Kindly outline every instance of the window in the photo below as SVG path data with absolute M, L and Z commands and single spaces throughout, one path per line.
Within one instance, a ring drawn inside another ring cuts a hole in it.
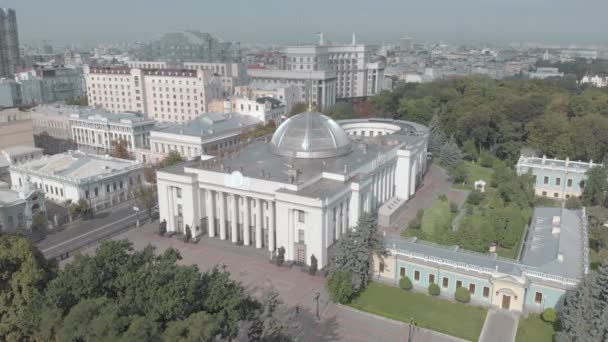
M 547 196 L 547 192 L 545 191 L 543 191 L 542 194 L 542 196 Z
M 176 196 L 177 198 L 181 198 L 182 197 L 181 188 L 176 188 Z
M 89 190 L 85 190 L 85 198 L 88 199 L 89 199 Z
M 488 298 L 489 296 L 489 287 L 484 287 L 483 290 L 483 296 L 484 298 Z
M 548 184 L 549 182 L 549 178 L 550 177 L 546 176 L 544 178 L 544 184 Z
M 60 189 L 60 196 L 63 197 L 64 197 L 64 193 L 63 189 Z
M 429 274 L 429 284 L 431 284 L 435 283 L 435 275 L 433 274 Z
M 305 212 L 301 210 L 298 210 L 297 213 L 298 218 L 298 222 L 303 223 L 305 223 Z
M 106 186 L 106 193 L 110 193 L 111 192 L 110 187 L 110 186 L 108 183 Z
M 94 193 L 97 198 L 98 194 L 98 189 L 99 188 L 95 187 L 94 192 Z
M 537 292 L 536 291 L 535 296 L 534 302 L 538 304 L 540 304 L 542 302 L 542 298 L 543 296 L 541 292 Z
M 405 277 L 406 273 L 406 268 L 404 267 L 400 267 L 400 277 Z
M 457 282 L 456 280 L 456 288 L 462 287 L 462 281 L 458 280 Z
M 572 179 L 568 179 L 567 181 L 567 185 L 568 187 L 572 187 L 573 182 Z
M 382 273 L 384 272 L 384 263 L 382 262 L 380 262 L 379 267 L 379 272 Z
M 469 291 L 471 294 L 475 294 L 476 286 L 476 285 L 472 283 L 470 284 L 469 285 Z
M 298 232 L 298 242 L 301 243 L 305 243 L 305 231 L 303 229 L 299 229 Z
M 557 192 L 553 194 L 554 196 L 554 198 L 558 198 L 559 196 L 559 195 Z
M 447 277 L 443 277 L 442 284 L 443 287 L 446 288 L 449 286 L 449 279 Z
M 415 271 L 414 274 L 414 279 L 417 281 L 419 281 L 420 277 L 420 273 L 419 271 Z
M 561 183 L 561 178 L 557 177 L 555 181 L 555 185 L 559 186 Z

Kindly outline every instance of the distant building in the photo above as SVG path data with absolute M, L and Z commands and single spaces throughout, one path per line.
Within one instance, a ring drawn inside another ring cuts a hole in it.
M 558 68 L 550 67 L 545 67 L 541 68 L 537 68 L 535 72 L 530 72 L 529 74 L 529 78 L 532 79 L 544 79 L 552 77 L 563 77 L 564 73 L 558 71 Z
M 374 257 L 373 275 L 375 279 L 397 285 L 401 278 L 408 277 L 411 281 L 415 290 L 426 292 L 429 285 L 434 283 L 440 286 L 442 296 L 453 298 L 455 292 L 458 287 L 463 287 L 470 292 L 472 304 L 498 308 L 520 313 L 525 312 L 541 312 L 547 308 L 555 308 L 566 291 L 575 288 L 581 280 L 589 271 L 589 255 L 586 210 L 570 210 L 559 208 L 536 207 L 523 247 L 521 258 L 517 260 L 498 257 L 494 254 L 485 254 L 463 250 L 457 246 L 444 246 L 417 240 L 416 238 L 403 239 L 395 238 L 385 239 L 385 245 L 390 255 L 380 258 Z
M 596 75 L 592 76 L 586 75 L 578 82 L 581 84 L 590 84 L 594 86 L 599 88 L 608 86 L 608 77 Z
M 82 72 L 80 69 L 57 66 L 51 66 L 49 67 L 35 67 L 28 70 L 17 73 L 16 80 L 20 85 L 21 89 L 22 105 L 44 104 L 67 100 L 72 98 L 84 96 L 84 80 Z
M 34 142 L 33 125 L 30 113 L 22 111 L 17 108 L 5 108 L 0 110 L 0 150 L 6 149 L 7 147 L 18 146 L 29 146 L 34 147 Z
M 127 142 L 127 149 L 132 153 L 137 148 L 150 148 L 150 133 L 155 125 L 155 121 L 145 118 L 142 114 L 126 113 L 112 113 L 96 110 L 90 110 L 70 115 L 70 125 L 74 139 L 79 149 L 85 151 L 98 154 L 107 154 L 111 152 L 113 142 L 123 140 Z
M 143 165 L 135 161 L 114 158 L 107 156 L 100 156 L 76 151 L 48 156 L 22 164 L 16 165 L 10 167 L 12 190 L 22 191 L 31 183 L 36 188 L 44 192 L 47 199 L 60 203 L 70 202 L 74 203 L 82 199 L 86 200 L 93 209 L 99 209 L 111 206 L 132 198 L 132 188 L 143 182 Z
M 34 138 L 36 146 L 44 149 L 44 154 L 53 154 L 65 152 L 69 150 L 76 150 L 77 146 L 73 138 L 70 120 L 70 115 L 80 113 L 81 108 L 77 106 L 70 106 L 57 104 L 39 105 L 29 110 L 33 124 Z
M 221 152 L 226 149 L 233 148 L 239 145 L 242 134 L 253 129 L 263 122 L 251 116 L 233 113 L 205 113 L 190 121 L 156 128 L 150 132 L 150 149 L 136 149 L 136 159 L 145 163 L 157 163 L 163 160 L 169 152 L 176 151 L 185 159 L 192 160 L 204 155 Z
M 11 146 L 13 147 L 8 147 L 0 151 L 0 160 L 4 160 L 10 165 L 16 165 L 42 158 L 43 154 L 43 150 L 40 148 L 29 146 Z
M 248 85 L 235 87 L 234 95 L 237 96 L 250 98 L 269 97 L 277 99 L 284 103 L 285 107 L 285 112 L 290 113 L 294 105 L 302 101 L 301 89 L 295 85 L 260 83 L 253 82 Z
M 13 77 L 15 73 L 21 65 L 20 56 L 20 50 L 16 13 L 14 9 L 4 8 L 0 8 L 0 78 L 9 78 Z
M 16 82 L 12 79 L 0 79 L 0 107 L 14 107 L 21 106 L 23 102 L 20 84 Z
M 169 64 L 167 62 L 157 61 L 127 61 L 126 64 L 128 67 L 138 69 L 165 69 L 169 68 Z
M 222 96 L 220 79 L 209 70 L 169 69 L 142 69 L 121 66 L 117 67 L 95 67 L 85 68 L 85 74 L 87 86 L 87 93 L 90 105 L 99 106 L 111 112 L 135 112 L 144 113 L 151 119 L 163 122 L 182 122 L 190 120 L 207 111 L 209 102 Z
M 182 64 L 185 69 L 191 69 L 195 70 L 199 69 L 206 70 L 211 70 L 216 75 L 220 76 L 223 93 L 224 96 L 229 96 L 233 94 L 236 86 L 247 84 L 248 78 L 246 67 L 244 63 L 215 63 L 193 62 L 187 62 Z
M 10 189 L 6 183 L 0 182 L 0 232 L 5 233 L 13 233 L 19 228 L 27 229 L 31 227 L 34 216 L 39 213 L 45 213 L 46 211 L 44 192 L 27 183 L 18 191 Z
M 285 104 L 280 100 L 273 97 L 259 97 L 255 98 L 232 96 L 224 101 L 224 113 L 235 113 L 252 116 L 264 123 L 271 121 L 278 123 L 287 115 Z
M 529 157 L 521 156 L 518 161 L 516 168 L 518 174 L 523 174 L 531 172 L 535 179 L 534 183 L 536 195 L 560 199 L 567 199 L 571 197 L 580 197 L 583 191 L 585 182 L 587 178 L 586 173 L 588 170 L 596 166 L 602 165 L 591 162 L 585 162 L 565 160 L 551 159 L 544 157 Z

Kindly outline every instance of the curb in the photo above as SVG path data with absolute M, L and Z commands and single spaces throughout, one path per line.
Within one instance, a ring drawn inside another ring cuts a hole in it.
M 333 303 L 337 306 L 343 308 L 352 312 L 356 312 L 361 314 L 388 322 L 397 325 L 401 325 L 409 328 L 409 324 L 389 318 L 371 313 L 356 309 L 352 307 L 337 303 Z M 459 338 L 443 333 L 435 331 L 430 329 L 418 327 L 418 329 L 423 330 L 433 335 L 439 336 L 459 342 L 469 342 L 471 341 Z

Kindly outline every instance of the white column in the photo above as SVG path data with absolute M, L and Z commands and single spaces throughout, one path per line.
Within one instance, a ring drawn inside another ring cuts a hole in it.
M 342 221 L 340 216 L 341 212 L 341 208 L 340 206 L 336 206 L 335 215 L 336 216 L 334 220 L 335 224 L 334 228 L 336 236 L 336 240 L 339 240 L 341 236 L 342 228 L 341 229 Z
M 269 225 L 268 234 L 269 238 L 268 239 L 269 241 L 268 250 L 272 252 L 275 250 L 275 209 L 274 202 L 272 201 L 268 201 L 269 211 Z
M 348 197 L 343 203 L 342 205 L 343 209 L 343 213 L 342 222 L 343 220 L 342 228 L 342 232 L 343 234 L 347 232 L 348 226 L 348 216 L 347 209 L 348 203 L 347 205 L 348 199 Z
M 250 214 L 251 216 L 250 207 L 250 202 L 249 197 L 245 197 L 243 198 L 244 202 L 244 220 L 243 224 L 244 230 L 243 228 L 244 234 L 244 245 L 249 247 L 250 243 Z
M 231 239 L 233 243 L 237 243 L 238 239 L 238 198 L 235 194 L 231 194 Z
M 172 231 L 176 231 L 175 220 L 175 207 L 173 193 L 173 187 L 171 186 L 167 186 L 168 202 L 169 203 L 168 210 L 168 216 L 167 220 L 168 226 L 171 230 Z M 112 204 L 112 198 L 110 195 L 110 200 Z
M 218 192 L 218 194 L 220 198 L 220 210 L 219 214 L 220 226 L 220 239 L 225 241 L 226 237 L 226 198 L 224 193 L 222 192 Z
M 263 216 L 262 204 L 261 200 L 258 198 L 255 199 L 256 203 L 256 220 L 255 224 L 256 244 L 256 248 L 262 248 L 262 241 L 263 237 L 262 230 L 262 214 Z
M 216 197 L 215 199 L 214 191 L 210 190 L 207 190 L 207 206 L 208 228 L 208 233 L 210 237 L 215 237 L 215 203 Z

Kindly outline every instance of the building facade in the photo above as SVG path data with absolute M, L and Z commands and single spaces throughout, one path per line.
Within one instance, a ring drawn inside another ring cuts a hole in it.
M 277 99 L 284 103 L 286 113 L 290 113 L 294 105 L 302 101 L 302 95 L 299 87 L 293 85 L 281 84 L 268 84 L 251 82 L 249 85 L 235 87 L 235 96 L 245 97 L 250 98 L 269 97 Z
M 34 216 L 39 213 L 45 213 L 46 211 L 44 192 L 32 186 L 27 184 L 18 191 L 12 190 L 8 187 L 8 184 L 0 182 L 0 232 L 7 233 L 12 233 L 20 228 L 27 229 L 31 227 Z
M 198 70 L 196 69 L 211 70 L 216 75 L 220 76 L 221 83 L 223 91 L 223 96 L 229 96 L 234 94 L 235 87 L 247 84 L 248 80 L 247 70 L 244 63 L 216 63 L 194 62 L 183 62 L 183 67 L 187 69 Z
M 85 74 L 89 103 L 94 106 L 99 106 L 111 112 L 135 112 L 144 113 L 151 119 L 167 122 L 182 122 L 190 120 L 203 113 L 208 111 L 208 105 L 211 100 L 221 97 L 221 80 L 208 70 L 171 69 L 167 68 L 157 69 L 140 69 L 121 66 L 119 67 L 95 67 L 85 68 Z
M 127 142 L 127 148 L 129 152 L 133 153 L 136 148 L 150 148 L 150 133 L 155 125 L 155 121 L 147 119 L 142 114 L 128 113 L 113 113 L 98 111 L 84 111 L 77 114 L 70 114 L 70 125 L 75 142 L 79 149 L 93 153 L 100 154 L 106 154 L 111 152 L 113 143 L 121 140 Z
M 264 123 L 272 121 L 276 123 L 280 123 L 287 113 L 285 104 L 281 101 L 272 97 L 263 97 L 253 98 L 234 96 L 224 101 L 224 112 L 232 112 L 241 114 L 251 116 Z
M 567 199 L 571 197 L 580 197 L 583 191 L 585 182 L 587 178 L 586 173 L 591 168 L 602 165 L 591 162 L 586 162 L 552 159 L 545 157 L 529 157 L 521 156 L 518 161 L 516 168 L 518 174 L 523 174 L 531 172 L 534 177 L 534 182 L 535 192 L 537 196 L 549 197 L 559 199 Z
M 587 220 L 584 210 L 578 211 L 556 208 L 536 208 L 524 245 L 521 258 L 517 260 L 498 257 L 494 254 L 486 254 L 462 250 L 457 246 L 445 246 L 419 241 L 415 238 L 403 239 L 385 239 L 385 245 L 389 252 L 388 256 L 382 258 L 374 257 L 374 279 L 398 285 L 400 279 L 406 277 L 410 279 L 415 290 L 426 292 L 429 285 L 433 283 L 439 285 L 442 296 L 453 298 L 457 287 L 463 287 L 469 290 L 472 304 L 495 307 L 518 312 L 542 312 L 545 308 L 555 308 L 567 290 L 574 288 L 589 271 L 589 253 L 587 233 Z
M 81 109 L 77 106 L 71 106 L 55 104 L 51 105 L 41 105 L 28 110 L 32 118 L 35 144 L 38 147 L 44 149 L 44 154 L 53 154 L 66 152 L 69 150 L 76 150 L 77 146 L 73 138 L 70 120 L 70 115 L 80 113 Z
M 4 8 L 0 8 L 0 78 L 12 78 L 21 65 L 20 56 L 20 50 L 16 13 L 14 9 Z
M 34 146 L 33 124 L 30 113 L 22 111 L 17 108 L 5 108 L 0 110 L 0 150 L 5 149 L 8 147 L 17 146 Z
M 195 236 L 202 234 L 258 248 L 266 248 L 272 255 L 280 247 L 285 248 L 285 260 L 308 264 L 314 254 L 321 268 L 327 264 L 331 247 L 349 228 L 355 226 L 361 214 L 375 211 L 396 197 L 407 200 L 414 195 L 426 169 L 428 129 L 422 125 L 402 121 L 373 119 L 336 122 L 320 113 L 308 112 L 296 115 L 283 122 L 275 132 L 270 142 L 254 142 L 227 156 L 190 162 L 157 171 L 160 219 L 166 221 L 168 231 L 184 233 L 187 225 Z
M 35 188 L 44 192 L 46 198 L 60 204 L 69 203 L 75 203 L 84 198 L 94 210 L 108 207 L 127 200 L 133 197 L 132 189 L 143 181 L 143 166 L 139 162 L 91 154 L 78 151 L 72 151 L 67 153 L 57 154 L 10 167 L 11 183 L 12 190 L 21 191 L 30 184 Z
M 234 148 L 240 144 L 242 134 L 252 130 L 263 122 L 251 116 L 234 113 L 205 113 L 191 121 L 155 128 L 151 132 L 149 149 L 136 149 L 136 159 L 144 163 L 159 163 L 172 151 L 176 151 L 186 160 L 200 159 L 201 155 L 216 154 L 228 149 Z
M 81 69 L 72 67 L 56 66 L 50 66 L 48 67 L 35 67 L 27 71 L 17 73 L 16 78 L 21 88 L 22 104 L 27 105 L 44 104 L 56 102 L 83 96 L 85 95 L 84 88 L 84 79 Z

